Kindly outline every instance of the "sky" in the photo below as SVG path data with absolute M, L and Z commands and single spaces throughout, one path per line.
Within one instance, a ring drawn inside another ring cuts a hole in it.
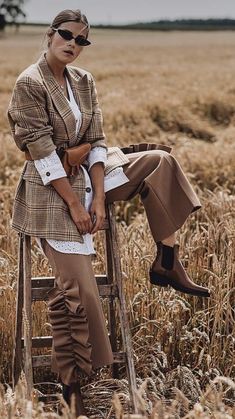
M 151 21 L 163 19 L 192 18 L 235 18 L 235 0 L 27 0 L 24 9 L 27 15 L 27 22 L 37 22 L 50 23 L 58 12 L 65 9 L 81 9 L 86 15 L 91 24 L 124 23 L 144 21 Z

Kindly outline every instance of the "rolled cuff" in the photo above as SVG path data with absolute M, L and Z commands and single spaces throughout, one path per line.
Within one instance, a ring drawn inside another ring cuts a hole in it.
M 96 147 L 101 147 L 107 150 L 107 148 L 108 148 L 106 144 L 105 139 L 99 138 L 101 139 L 89 139 L 89 141 L 87 140 L 91 145 L 91 147 L 92 149 Z
M 105 193 L 126 183 L 130 181 L 129 179 L 124 172 L 122 167 L 118 167 L 105 176 L 104 181 L 104 189 Z
M 52 137 L 44 136 L 46 137 L 42 137 L 36 141 L 32 142 L 28 142 L 27 145 L 28 150 L 33 160 L 40 159 L 44 158 L 50 155 L 56 148 L 56 147 L 51 138 Z
M 107 162 L 107 152 L 106 148 L 102 147 L 94 147 L 90 152 L 87 159 L 88 163 L 88 170 L 90 170 L 92 166 L 96 163 L 103 163 L 104 165 L 105 166 Z

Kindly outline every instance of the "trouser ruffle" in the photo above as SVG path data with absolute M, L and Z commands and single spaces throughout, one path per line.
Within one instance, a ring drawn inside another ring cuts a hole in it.
M 59 374 L 60 378 L 63 383 L 68 385 L 77 381 L 81 377 L 89 375 L 97 368 L 114 363 L 113 354 L 97 285 L 93 270 L 90 256 L 86 255 L 61 253 L 52 248 L 45 239 L 41 239 L 43 249 L 49 261 L 55 276 L 54 288 L 48 291 L 48 307 L 53 339 L 51 368 L 53 372 Z
M 89 341 L 89 333 L 87 317 L 85 311 L 76 289 L 62 290 L 54 288 L 48 292 L 48 304 L 50 321 L 52 326 L 54 358 L 54 364 L 56 359 L 56 365 L 52 364 L 52 371 L 56 372 L 60 371 L 60 377 L 63 383 L 69 385 L 85 375 L 90 375 L 92 370 L 91 353 L 91 345 Z

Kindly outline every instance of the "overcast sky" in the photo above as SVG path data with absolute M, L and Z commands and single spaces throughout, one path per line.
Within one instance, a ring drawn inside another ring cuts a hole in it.
M 197 18 L 220 17 L 235 18 L 235 0 L 28 0 L 24 8 L 27 15 L 27 22 L 43 22 L 50 23 L 56 14 L 60 11 L 67 8 L 73 9 L 80 8 L 86 15 L 91 24 L 98 23 L 123 23 L 141 21 L 147 21 L 163 19 L 190 18 Z

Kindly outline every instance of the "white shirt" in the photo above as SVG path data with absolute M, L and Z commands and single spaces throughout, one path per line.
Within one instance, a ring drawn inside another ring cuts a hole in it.
M 48 185 L 53 180 L 67 176 L 60 159 L 55 150 L 50 155 L 42 159 L 34 160 L 35 166 L 40 175 L 44 185 Z M 51 239 L 47 239 L 48 243 L 57 251 L 65 253 L 71 253 L 87 255 L 95 254 L 93 243 L 93 239 L 92 234 L 88 233 L 83 235 L 84 243 L 69 241 L 63 241 Z M 85 191 L 85 209 L 89 211 L 92 202 L 93 192 L 90 177 L 88 173 L 93 165 L 98 162 L 102 162 L 105 166 L 107 159 L 107 153 L 105 148 L 101 147 L 94 147 L 90 152 L 87 159 L 88 165 L 88 172 L 82 164 L 81 167 L 84 173 L 85 177 L 86 188 L 90 187 L 90 192 Z M 118 167 L 104 177 L 104 190 L 105 192 L 130 181 L 124 173 L 122 167 Z M 72 89 L 66 77 L 66 80 L 69 96 L 68 102 L 74 114 L 76 122 L 76 132 L 78 132 L 81 126 L 82 119 L 82 115 L 73 95 Z M 39 238 L 36 238 L 37 242 L 42 250 L 41 242 Z M 49 171 L 50 176 L 47 175 Z

